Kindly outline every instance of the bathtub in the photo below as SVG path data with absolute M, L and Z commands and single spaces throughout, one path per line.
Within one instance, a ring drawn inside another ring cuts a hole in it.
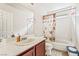
M 63 51 L 67 51 L 66 47 L 69 46 L 76 46 L 70 42 L 71 43 L 66 43 L 56 42 L 52 42 L 52 44 L 53 48 L 59 50 Z

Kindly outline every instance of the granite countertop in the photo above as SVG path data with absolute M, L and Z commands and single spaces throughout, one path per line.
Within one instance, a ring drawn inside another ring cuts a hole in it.
M 19 46 L 14 43 L 14 41 L 10 41 L 5 43 L 6 44 L 1 44 L 0 47 L 0 56 L 15 56 L 24 51 L 29 49 L 30 48 L 34 46 L 40 42 L 46 39 L 42 37 L 35 37 L 35 39 L 36 39 L 33 43 L 22 46 Z

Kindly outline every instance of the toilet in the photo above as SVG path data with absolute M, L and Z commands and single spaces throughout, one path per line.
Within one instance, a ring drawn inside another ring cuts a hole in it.
M 53 45 L 50 43 L 46 43 L 46 54 L 47 56 L 51 56 L 52 54 Z
M 76 47 L 71 46 L 67 46 L 67 49 L 69 56 L 78 56 L 78 49 L 77 51 Z

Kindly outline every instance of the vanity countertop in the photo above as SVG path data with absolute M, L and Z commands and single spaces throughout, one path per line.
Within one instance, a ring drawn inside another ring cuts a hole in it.
M 36 40 L 32 43 L 24 46 L 19 46 L 13 43 L 15 42 L 11 41 L 10 41 L 4 44 L 0 45 L 0 56 L 15 56 L 24 51 L 27 50 L 32 47 L 44 40 L 46 39 L 42 37 L 35 37 Z

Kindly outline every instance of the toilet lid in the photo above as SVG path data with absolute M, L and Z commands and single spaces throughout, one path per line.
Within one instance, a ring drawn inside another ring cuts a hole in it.
M 76 51 L 77 51 L 77 49 L 72 47 L 69 47 L 69 50 Z
M 76 48 L 71 46 L 67 46 L 67 50 L 70 52 L 74 53 L 78 53 L 78 50 Z

